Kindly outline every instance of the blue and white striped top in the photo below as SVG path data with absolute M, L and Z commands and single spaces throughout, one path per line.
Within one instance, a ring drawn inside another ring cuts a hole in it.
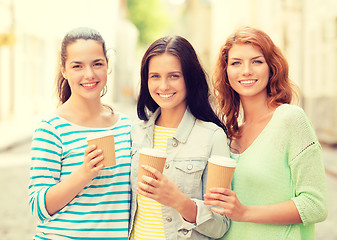
M 131 195 L 130 186 L 130 164 L 131 160 L 130 151 L 130 132 L 131 124 L 129 119 L 122 114 L 115 113 L 120 116 L 118 121 L 113 126 L 106 128 L 89 128 L 76 125 L 56 115 L 52 114 L 43 120 L 35 131 L 32 142 L 29 193 L 29 204 L 33 214 L 37 221 L 37 232 L 34 239 L 127 239 Z M 97 177 L 92 180 L 71 202 L 58 212 L 51 216 L 47 213 L 45 202 L 45 195 L 48 189 L 64 179 L 84 162 L 84 149 L 88 146 L 86 139 L 90 134 L 99 132 L 105 133 L 110 132 L 114 135 L 115 143 L 116 166 L 102 169 Z

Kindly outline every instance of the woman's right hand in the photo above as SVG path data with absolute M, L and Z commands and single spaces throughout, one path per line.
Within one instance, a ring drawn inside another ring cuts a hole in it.
M 81 167 L 80 166 L 80 171 L 83 175 L 84 176 L 90 178 L 90 180 L 97 176 L 99 172 L 104 166 L 101 162 L 103 159 L 103 153 L 101 149 L 97 149 L 96 145 L 90 145 L 85 149 L 84 160 L 84 161 Z
M 205 205 L 209 205 L 214 206 L 210 209 L 215 212 L 226 216 L 235 221 L 245 221 L 244 216 L 245 218 L 245 214 L 247 211 L 247 206 L 246 206 L 242 204 L 241 203 L 237 197 L 235 192 L 229 189 L 223 188 L 211 188 L 209 193 L 205 194 L 204 197 L 205 201 L 204 202 Z M 221 207 L 219 208 L 216 207 Z

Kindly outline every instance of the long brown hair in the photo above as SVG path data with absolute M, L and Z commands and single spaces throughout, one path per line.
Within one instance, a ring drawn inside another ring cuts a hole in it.
M 260 48 L 269 67 L 270 71 L 269 83 L 267 84 L 268 106 L 278 106 L 285 103 L 291 103 L 294 97 L 298 97 L 298 89 L 291 81 L 288 76 L 288 65 L 287 61 L 280 50 L 266 33 L 258 29 L 250 27 L 241 27 L 233 35 L 229 36 L 225 43 L 221 48 L 216 65 L 214 74 L 212 79 L 220 118 L 224 121 L 227 128 L 229 138 L 232 139 L 239 136 L 239 128 L 238 121 L 240 106 L 240 98 L 238 93 L 231 88 L 227 74 L 228 60 L 228 53 L 234 44 L 251 44 Z
M 70 44 L 75 42 L 80 39 L 89 40 L 94 40 L 100 42 L 102 46 L 105 57 L 108 63 L 107 53 L 104 39 L 99 32 L 90 28 L 80 27 L 72 30 L 67 33 L 64 37 L 61 45 L 60 56 L 59 55 L 60 61 L 60 65 L 61 63 L 64 68 L 67 57 L 67 46 Z M 69 85 L 68 80 L 63 77 L 60 66 L 58 72 L 56 79 L 57 87 L 57 92 L 60 104 L 62 104 L 68 100 L 71 95 L 71 90 Z M 106 92 L 106 87 L 103 88 L 102 97 Z
M 149 110 L 152 114 L 159 106 L 152 98 L 149 92 L 148 85 L 148 79 L 149 63 L 152 57 L 164 54 L 165 53 L 171 54 L 179 59 L 182 69 L 187 93 L 186 98 L 186 103 L 192 114 L 196 118 L 206 122 L 212 122 L 219 126 L 226 132 L 226 129 L 223 123 L 218 117 L 212 107 L 209 100 L 210 96 L 210 92 L 207 80 L 207 75 L 203 68 L 193 47 L 188 40 L 180 36 L 168 36 L 157 39 L 149 46 L 142 59 L 141 66 L 141 85 L 137 105 L 137 109 L 138 117 L 143 120 L 149 120 Z

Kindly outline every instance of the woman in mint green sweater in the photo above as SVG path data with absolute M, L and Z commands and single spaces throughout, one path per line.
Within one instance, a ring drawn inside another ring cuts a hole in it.
M 212 207 L 213 211 L 227 216 L 232 220 L 230 229 L 222 239 L 246 240 L 301 239 L 308 240 L 315 239 L 314 224 L 324 220 L 327 216 L 327 194 L 325 174 L 321 156 L 321 148 L 314 131 L 313 127 L 302 109 L 290 104 L 296 92 L 288 77 L 288 65 L 286 60 L 267 34 L 260 30 L 248 27 L 239 29 L 234 35 L 230 36 L 221 49 L 213 78 L 220 114 L 227 127 L 232 157 L 236 158 L 237 164 L 232 184 L 232 189 L 214 188 L 209 194 L 205 194 L 205 204 L 218 207 Z

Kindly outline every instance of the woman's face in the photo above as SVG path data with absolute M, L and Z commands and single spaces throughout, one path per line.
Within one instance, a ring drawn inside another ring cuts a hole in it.
M 235 91 L 239 94 L 241 99 L 249 97 L 262 96 L 267 97 L 267 91 L 266 87 L 268 83 L 269 79 L 270 72 L 269 67 L 260 48 L 255 46 L 251 44 L 234 44 L 228 53 L 228 62 L 227 73 L 230 84 L 234 91 Z
M 170 54 L 165 53 L 160 55 L 154 56 L 149 60 L 148 84 L 149 92 L 154 101 L 161 107 L 162 111 L 165 110 L 186 111 L 186 88 L 183 74 L 180 61 L 177 57 Z
M 72 43 L 67 46 L 67 56 L 65 66 L 61 66 L 62 73 L 64 78 L 68 80 L 71 91 L 71 98 L 78 97 L 88 99 L 96 98 L 100 98 L 101 93 L 107 81 L 107 74 L 108 66 L 106 58 L 103 49 L 102 45 L 100 42 L 93 40 L 88 40 L 80 39 Z

